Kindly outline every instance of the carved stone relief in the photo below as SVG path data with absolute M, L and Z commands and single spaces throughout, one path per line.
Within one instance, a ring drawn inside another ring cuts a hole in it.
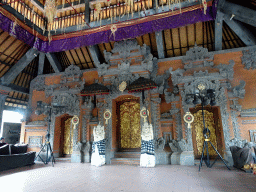
M 256 117 L 256 108 L 252 108 L 250 109 L 246 109 L 242 110 L 240 115 L 242 116 L 240 117 Z
M 70 65 L 67 69 L 66 67 L 64 74 L 60 77 L 62 78 L 62 82 L 61 83 L 73 82 L 74 81 L 79 81 L 82 74 L 82 72 L 78 66 L 71 64 L 73 65 Z
M 196 89 L 199 84 L 203 84 L 205 87 L 205 89 L 211 89 L 215 90 L 215 94 L 216 106 L 220 107 L 223 128 L 225 144 L 226 150 L 229 151 L 229 149 L 226 142 L 230 140 L 230 129 L 228 124 L 229 114 L 227 108 L 227 97 L 226 95 L 227 87 L 225 83 L 229 80 L 233 79 L 234 70 L 233 69 L 234 65 L 234 61 L 230 61 L 228 65 L 221 64 L 214 66 L 212 62 L 213 58 L 213 54 L 208 53 L 208 50 L 204 48 L 200 48 L 196 46 L 188 51 L 185 58 L 182 60 L 184 64 L 184 69 L 178 69 L 174 71 L 171 67 L 169 70 L 172 79 L 173 85 L 179 84 L 179 89 L 182 101 L 182 107 L 185 112 L 194 107 L 192 102 L 194 98 L 187 98 L 186 95 L 191 94 L 195 94 Z M 187 69 L 195 69 L 194 74 L 183 76 Z M 186 129 L 185 133 L 188 141 L 192 140 L 192 136 L 188 129 Z M 195 70 L 203 65 L 208 67 L 208 70 L 203 71 L 199 70 Z M 211 68 L 216 70 L 216 67 L 220 72 L 208 72 Z M 193 150 L 192 142 L 188 143 L 189 150 Z M 237 127 L 236 132 L 237 136 L 239 131 Z M 238 93 L 239 88 L 234 90 Z M 211 101 L 209 99 L 208 103 Z M 197 64 L 201 62 L 201 64 Z
M 195 42 L 195 46 L 194 47 L 189 49 L 186 53 L 186 56 L 182 58 L 183 63 L 199 61 L 203 60 L 207 61 L 208 60 L 213 60 L 214 53 L 213 55 L 213 53 L 209 53 L 207 48 L 199 47 Z
M 68 113 L 71 115 L 76 115 L 80 113 L 79 103 L 79 99 L 77 95 L 68 93 L 63 93 L 59 94 L 53 95 L 52 99 L 52 103 L 51 104 L 53 107 L 52 111 L 55 116 L 61 115 L 67 113 Z M 57 107 L 54 107 L 55 106 Z
M 45 90 L 45 77 L 43 76 L 38 76 L 36 77 L 31 81 L 30 86 L 30 90 L 34 90 L 41 91 Z
M 251 49 L 242 51 L 243 55 L 241 58 L 242 59 L 242 63 L 244 66 L 244 68 L 249 70 L 250 69 L 255 69 L 256 67 L 256 59 L 255 61 L 256 55 L 256 49 L 254 48 Z

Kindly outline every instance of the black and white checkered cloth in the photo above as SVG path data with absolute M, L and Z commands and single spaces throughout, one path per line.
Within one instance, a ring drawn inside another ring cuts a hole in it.
M 145 141 L 146 140 L 141 140 L 141 154 L 155 155 L 154 154 L 154 144 L 153 140 Z
M 99 155 L 105 155 L 105 151 L 106 147 L 105 148 L 106 141 L 104 138 L 103 140 L 95 142 L 93 142 L 92 147 L 92 153 L 95 153 L 95 148 L 96 144 L 99 152 Z

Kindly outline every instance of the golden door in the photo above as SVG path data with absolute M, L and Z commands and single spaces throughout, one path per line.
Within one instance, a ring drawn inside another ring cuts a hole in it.
M 128 101 L 120 105 L 120 147 L 123 148 L 140 148 L 141 146 L 141 138 L 140 119 L 140 105 L 138 102 L 134 101 Z
M 204 140 L 205 139 L 203 135 L 203 121 L 202 110 L 199 110 L 193 114 L 195 119 L 194 120 L 193 126 L 194 130 L 194 136 L 195 140 L 194 145 L 195 156 L 199 157 L 202 153 Z M 216 148 L 218 151 L 217 146 L 216 130 L 215 127 L 216 127 L 214 121 L 214 113 L 210 112 L 211 111 L 204 110 L 204 113 L 205 125 L 207 129 L 207 126 L 211 133 L 210 136 L 210 140 L 215 148 Z M 210 143 L 208 142 L 209 155 L 211 156 L 215 156 L 217 155 L 215 151 L 212 147 Z M 204 152 L 206 155 L 206 150 Z
M 73 149 L 73 129 L 71 129 L 71 121 L 72 117 L 71 117 L 67 119 L 64 124 L 65 125 L 64 130 L 64 134 L 63 149 L 63 154 L 72 154 L 73 150 L 72 147 Z

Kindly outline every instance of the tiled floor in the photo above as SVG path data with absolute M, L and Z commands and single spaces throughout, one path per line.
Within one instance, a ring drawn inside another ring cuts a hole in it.
M 82 191 L 95 192 L 145 192 L 163 192 L 182 191 L 190 192 L 195 191 L 199 192 L 208 191 L 228 191 L 233 192 L 237 191 L 242 192 L 256 192 L 256 175 L 243 172 L 233 168 L 230 172 L 225 166 L 217 166 L 210 169 L 203 166 L 201 172 L 198 172 L 198 166 L 159 165 L 154 168 L 142 168 L 134 166 L 127 166 L 107 165 L 100 167 L 94 167 L 87 163 L 83 164 L 67 163 L 56 163 L 54 167 L 50 165 L 37 164 L 30 167 L 24 167 L 8 171 L 0 172 L 0 192 L 17 192 L 21 191 L 28 192 L 78 192 Z

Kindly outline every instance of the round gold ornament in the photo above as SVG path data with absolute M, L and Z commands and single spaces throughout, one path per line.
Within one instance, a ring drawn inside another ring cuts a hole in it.
M 149 111 L 147 110 L 146 109 L 144 106 L 140 112 L 140 116 L 144 119 L 144 122 L 146 122 L 146 119 L 149 114 Z
M 75 116 L 71 119 L 72 124 L 74 125 L 74 129 L 75 129 L 77 124 L 79 123 L 79 119 L 77 115 L 73 115 Z
M 194 116 L 189 112 L 185 112 L 187 113 L 184 115 L 184 121 L 188 124 L 188 128 L 191 128 L 191 122 L 192 124 L 194 120 Z
M 109 109 L 107 109 L 104 113 L 104 117 L 106 120 L 106 124 L 108 124 L 108 120 L 110 119 L 112 115 Z
M 127 85 L 127 84 L 124 80 L 119 86 L 119 90 L 122 92 L 126 89 Z

